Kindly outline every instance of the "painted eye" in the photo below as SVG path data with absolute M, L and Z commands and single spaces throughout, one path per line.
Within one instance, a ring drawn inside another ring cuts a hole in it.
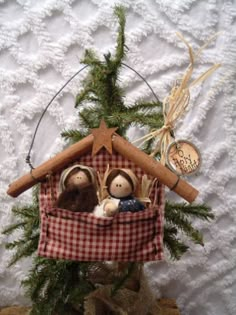
M 120 187 L 122 187 L 121 183 L 119 186 Z
M 116 187 L 119 187 L 118 183 L 117 185 L 116 183 Z

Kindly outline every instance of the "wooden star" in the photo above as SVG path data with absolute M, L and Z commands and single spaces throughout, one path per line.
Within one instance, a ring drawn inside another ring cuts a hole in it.
M 112 136 L 114 133 L 118 128 L 107 128 L 105 121 L 102 119 L 100 123 L 100 124 L 99 128 L 97 128 L 91 129 L 91 133 L 93 134 L 94 138 L 93 146 L 92 151 L 92 156 L 96 155 L 101 148 L 105 147 L 107 151 L 111 154 L 112 154 Z

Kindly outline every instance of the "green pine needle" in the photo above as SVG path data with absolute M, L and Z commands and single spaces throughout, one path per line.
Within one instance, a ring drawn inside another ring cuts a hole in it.
M 120 68 L 121 62 L 125 56 L 125 54 L 127 49 L 125 45 L 125 23 L 126 25 L 125 11 L 124 7 L 118 6 L 116 6 L 114 12 L 115 16 L 118 18 L 119 24 L 119 28 L 118 32 L 117 43 L 115 59 L 115 62 Z
M 64 307 L 73 311 L 73 303 L 77 305 L 83 304 L 84 298 L 86 295 L 95 289 L 94 285 L 87 281 L 87 274 L 90 264 L 91 263 L 70 262 L 72 261 L 47 259 L 40 257 L 36 257 L 34 261 L 33 267 L 26 280 L 23 281 L 23 285 L 26 289 L 26 292 L 33 302 L 33 308 L 31 314 L 51 314 L 54 312 L 60 313 Z
M 164 230 L 164 236 L 163 241 L 165 246 L 168 250 L 172 259 L 175 260 L 179 260 L 182 256 L 184 254 L 188 251 L 188 246 L 182 242 L 177 238 L 177 232 L 178 232 L 176 228 L 171 226 L 165 225 Z
M 166 204 L 165 209 L 168 213 L 172 211 L 180 211 L 185 215 L 189 217 L 193 217 L 208 221 L 212 220 L 214 219 L 214 215 L 211 211 L 211 208 L 205 204 L 188 204 L 184 202 L 182 203 L 171 203 L 167 201 Z
M 73 143 L 77 142 L 83 139 L 87 134 L 84 132 L 79 131 L 81 130 L 71 129 L 69 130 L 64 130 L 61 134 L 61 135 L 65 140 L 69 140 Z
M 189 237 L 193 242 L 197 244 L 204 245 L 202 233 L 196 229 L 192 225 L 192 220 L 195 218 L 203 220 L 208 221 L 214 218 L 214 216 L 209 207 L 204 204 L 171 203 L 167 201 L 165 207 L 165 216 L 166 226 L 164 238 L 164 243 L 171 255 L 175 259 L 180 259 L 181 255 L 181 251 L 184 254 L 188 246 L 184 247 L 182 242 L 178 239 L 177 231 L 181 231 Z

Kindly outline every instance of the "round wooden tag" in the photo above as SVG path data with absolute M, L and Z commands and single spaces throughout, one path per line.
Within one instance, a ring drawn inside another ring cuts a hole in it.
M 169 146 L 167 150 L 166 159 L 168 167 L 174 172 L 178 175 L 191 175 L 195 173 L 199 170 L 201 162 L 201 156 L 199 151 L 197 147 L 190 142 L 186 140 L 179 140 L 175 142 L 172 142 Z

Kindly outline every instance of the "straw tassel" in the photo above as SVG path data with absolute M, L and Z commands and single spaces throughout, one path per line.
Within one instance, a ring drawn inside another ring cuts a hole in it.
M 164 126 L 157 130 L 153 130 L 149 133 L 143 137 L 136 140 L 134 142 L 141 142 L 140 147 L 146 142 L 154 138 L 157 139 L 157 143 L 153 151 L 150 155 L 155 156 L 159 151 L 161 155 L 161 163 L 165 166 L 166 158 L 166 153 L 168 145 L 172 142 L 173 136 L 173 130 L 179 118 L 183 115 L 187 108 L 190 100 L 190 93 L 189 89 L 194 86 L 202 82 L 208 78 L 214 71 L 220 67 L 220 64 L 216 64 L 211 67 L 194 81 L 190 83 L 189 82 L 193 72 L 194 65 L 195 59 L 199 56 L 202 51 L 218 34 L 215 35 L 208 40 L 198 51 L 195 58 L 192 48 L 189 44 L 179 32 L 177 35 L 185 44 L 188 48 L 189 53 L 190 63 L 185 72 L 181 80 L 176 81 L 175 85 L 171 90 L 170 95 L 166 97 L 163 101 L 163 106 Z

